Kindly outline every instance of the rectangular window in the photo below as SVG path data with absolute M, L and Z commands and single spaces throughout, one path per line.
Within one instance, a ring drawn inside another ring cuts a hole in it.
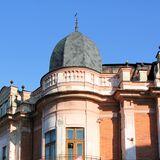
M 54 130 L 56 129 L 52 130 L 46 133 L 45 136 L 45 159 L 48 160 L 54 160 L 56 157 L 56 130 Z
M 7 146 L 4 146 L 2 149 L 2 160 L 7 160 Z
M 78 128 L 66 128 L 66 153 L 68 156 L 67 160 L 73 160 L 78 159 L 83 160 L 85 159 L 84 156 L 85 158 L 84 153 L 84 128 L 80 128 L 76 127 Z

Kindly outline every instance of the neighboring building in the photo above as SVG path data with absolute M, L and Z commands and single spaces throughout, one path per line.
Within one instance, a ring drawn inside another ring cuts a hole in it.
M 106 64 L 102 65 L 101 59 L 98 50 L 93 42 L 77 30 L 61 40 L 54 49 L 50 61 L 49 72 L 41 78 L 40 85 L 35 91 L 31 92 L 26 91 L 24 87 L 20 91 L 11 81 L 11 85 L 7 87 L 5 85 L 0 91 L 0 160 L 56 160 L 112 160 L 118 160 L 122 159 L 127 160 L 158 160 L 160 155 L 160 55 L 158 51 L 156 62 L 151 63 L 121 64 Z

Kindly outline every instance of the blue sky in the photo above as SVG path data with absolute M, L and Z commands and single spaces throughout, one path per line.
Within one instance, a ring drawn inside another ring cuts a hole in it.
M 9 85 L 9 81 L 12 79 L 19 88 L 24 84 L 27 90 L 35 90 L 39 85 L 40 78 L 46 73 L 48 72 L 50 55 L 57 42 L 65 36 L 74 31 L 74 16 L 75 12 L 78 12 L 79 20 L 79 31 L 83 33 L 93 40 L 97 45 L 104 63 L 124 63 L 127 59 L 129 63 L 142 62 L 151 62 L 155 61 L 155 56 L 158 50 L 158 46 L 160 45 L 160 0 L 0 0 L 0 88 L 5 85 Z

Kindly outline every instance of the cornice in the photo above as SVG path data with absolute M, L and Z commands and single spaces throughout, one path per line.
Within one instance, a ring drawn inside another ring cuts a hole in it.
M 124 90 L 120 89 L 116 91 L 113 96 L 114 96 L 115 99 L 120 102 L 126 100 L 131 100 L 135 98 L 142 98 L 140 99 L 145 98 L 152 99 L 153 97 L 150 92 L 149 90 L 140 90 L 128 89 Z
M 149 89 L 152 95 L 153 94 L 154 96 L 158 95 L 156 96 L 160 96 L 160 87 L 150 87 L 150 89 Z
M 73 99 L 80 100 L 90 100 L 95 102 L 98 103 L 102 104 L 107 103 L 116 103 L 116 102 L 113 97 L 114 96 L 107 96 L 101 95 L 97 93 L 86 91 L 66 91 L 62 92 L 58 92 L 46 95 L 40 99 L 36 102 L 36 109 L 38 109 L 42 107 L 43 106 L 47 105 L 51 103 L 55 103 L 55 102 L 63 100 L 63 101 L 70 100 L 75 100 Z

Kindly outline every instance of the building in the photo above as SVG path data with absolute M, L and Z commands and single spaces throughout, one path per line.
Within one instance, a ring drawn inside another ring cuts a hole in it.
M 23 85 L 21 90 L 11 82 L 10 86 L 4 86 L 0 91 L 0 160 L 83 160 L 118 160 L 122 159 L 127 160 L 158 160 L 160 156 L 160 50 L 157 54 L 156 61 L 151 63 L 121 64 L 102 64 L 98 49 L 92 41 L 81 33 L 77 29 L 72 33 L 58 42 L 53 51 L 50 61 L 49 72 L 41 78 L 39 88 L 32 92 L 26 91 Z

